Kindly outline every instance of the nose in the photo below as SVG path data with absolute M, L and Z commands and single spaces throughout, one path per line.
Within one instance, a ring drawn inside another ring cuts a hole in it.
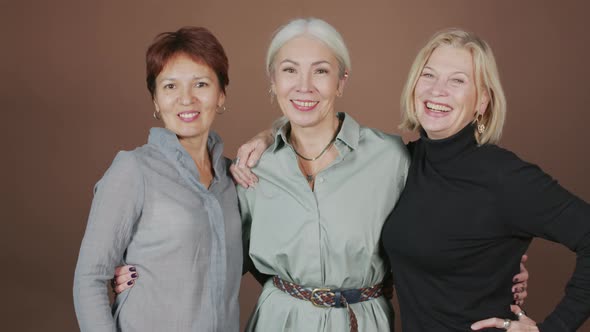
M 181 105 L 186 105 L 184 106 L 190 105 L 195 102 L 195 97 L 193 93 L 192 89 L 189 85 L 188 87 L 181 89 L 181 93 L 179 97 L 179 101 Z
M 440 78 L 436 78 L 432 85 L 431 91 L 434 96 L 443 96 L 447 94 L 447 87 L 446 82 L 444 79 Z
M 300 92 L 310 92 L 311 90 L 312 84 L 311 79 L 311 75 L 305 72 L 301 72 L 301 73 L 298 78 L 298 82 L 297 91 Z

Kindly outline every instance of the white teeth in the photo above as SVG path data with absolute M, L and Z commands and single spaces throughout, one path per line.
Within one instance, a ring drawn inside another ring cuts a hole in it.
M 293 104 L 294 102 L 297 106 L 306 107 L 311 107 L 317 104 L 319 102 L 311 101 L 301 101 L 293 100 Z
M 193 117 L 199 113 L 197 112 L 193 112 L 191 113 L 182 113 L 178 115 L 182 118 L 189 118 Z
M 448 112 L 452 110 L 451 108 L 446 106 L 429 102 L 427 102 L 426 105 L 426 107 L 430 109 L 435 111 Z

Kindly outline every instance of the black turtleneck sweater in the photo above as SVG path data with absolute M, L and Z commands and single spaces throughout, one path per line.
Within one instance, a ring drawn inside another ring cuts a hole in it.
M 403 332 L 418 332 L 471 331 L 470 325 L 479 320 L 492 317 L 515 319 L 508 306 L 512 303 L 512 277 L 519 272 L 520 257 L 527 249 L 534 236 L 563 244 L 577 253 L 577 267 L 567 287 L 565 296 L 552 313 L 539 326 L 540 331 L 575 331 L 590 315 L 590 206 L 564 189 L 553 179 L 536 166 L 523 161 L 514 154 L 495 145 L 477 146 L 473 126 L 469 125 L 454 136 L 441 140 L 429 140 L 424 133 L 418 141 L 409 144 L 412 160 L 405 189 L 383 228 L 382 241 L 390 260 L 401 310 Z M 536 321 L 543 319 L 529 312 Z

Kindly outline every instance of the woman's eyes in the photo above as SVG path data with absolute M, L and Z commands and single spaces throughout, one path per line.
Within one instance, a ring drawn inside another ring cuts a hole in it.
M 171 90 L 176 88 L 177 87 L 176 84 L 172 83 L 168 83 L 163 86 L 163 89 L 167 90 Z M 194 87 L 199 88 L 203 88 L 208 86 L 210 85 L 206 82 L 196 82 L 194 85 Z
M 463 84 L 465 83 L 465 79 L 461 78 L 453 78 L 449 79 L 449 81 L 454 84 Z M 426 72 L 424 73 L 423 73 L 419 76 L 426 78 L 433 78 L 435 77 L 434 74 Z
M 329 72 L 329 70 L 324 68 L 317 68 L 319 69 L 315 69 L 314 72 L 316 74 L 328 74 Z M 283 68 L 282 71 L 288 73 L 292 74 L 297 72 L 296 68 L 288 67 L 287 68 Z

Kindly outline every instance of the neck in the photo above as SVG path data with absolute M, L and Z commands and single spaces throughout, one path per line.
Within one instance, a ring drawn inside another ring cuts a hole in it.
M 336 135 L 339 125 L 339 118 L 334 114 L 329 121 L 324 121 L 312 127 L 305 127 L 291 126 L 290 139 L 291 144 L 296 148 L 298 152 L 308 157 L 313 157 L 321 153 L 328 143 L 331 142 Z
M 179 142 L 185 149 L 189 154 L 197 165 L 198 166 L 210 163 L 209 154 L 207 147 L 208 133 L 204 135 L 200 135 L 196 137 L 184 138 L 179 137 Z

